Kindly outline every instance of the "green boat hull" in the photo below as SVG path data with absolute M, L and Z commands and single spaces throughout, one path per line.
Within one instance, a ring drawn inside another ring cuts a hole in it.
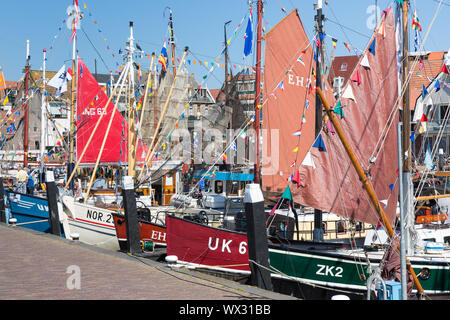
M 369 276 L 367 259 L 359 257 L 352 257 L 348 254 L 342 253 L 323 252 L 303 250 L 289 250 L 271 247 L 269 249 L 271 267 L 275 270 L 273 276 L 282 278 L 296 282 L 305 283 L 321 287 L 363 292 L 367 291 L 366 282 Z M 435 295 L 445 295 L 450 294 L 450 260 L 431 261 L 409 258 L 417 275 L 424 269 L 429 272 L 426 277 L 419 276 L 419 280 L 424 290 L 424 294 Z M 372 270 L 378 266 L 380 259 L 369 259 Z

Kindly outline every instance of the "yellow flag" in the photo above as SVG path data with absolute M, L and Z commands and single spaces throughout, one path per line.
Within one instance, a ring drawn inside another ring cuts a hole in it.
M 3 106 L 5 106 L 7 102 L 8 104 L 9 100 L 7 94 L 6 97 L 3 102 Z
M 299 147 L 298 146 L 292 151 L 294 152 L 298 152 Z

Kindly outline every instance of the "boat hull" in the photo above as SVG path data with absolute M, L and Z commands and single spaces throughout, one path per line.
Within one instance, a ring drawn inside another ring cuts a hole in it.
M 74 201 L 74 198 L 69 196 L 63 196 L 62 200 L 64 204 L 68 218 L 70 227 L 72 233 L 78 233 L 80 241 L 84 243 L 115 251 L 119 250 L 119 245 L 117 239 L 116 231 L 114 226 L 113 215 L 114 211 L 85 204 Z
M 224 270 L 232 272 L 250 272 L 249 264 L 247 238 L 246 234 L 216 228 L 175 217 L 170 215 L 166 215 L 167 237 L 167 255 L 174 255 L 178 257 L 178 263 L 214 268 L 218 270 Z
M 37 231 L 46 233 L 50 233 L 51 229 L 49 217 L 48 200 L 44 198 L 12 192 L 6 192 L 7 199 L 7 203 L 9 206 L 7 217 L 7 221 L 11 218 L 17 218 L 17 225 L 23 227 Z M 70 233 L 66 215 L 62 212 L 62 208 L 59 208 L 59 215 L 61 236 L 66 237 Z
M 148 221 L 139 220 L 140 241 L 153 242 L 157 246 L 161 246 L 165 247 L 167 244 L 167 231 L 165 226 L 156 224 Z M 121 214 L 113 213 L 114 224 L 120 248 L 120 250 L 125 251 L 127 248 L 127 236 L 125 216 Z
M 317 290 L 334 291 L 344 291 L 351 295 L 358 295 L 364 299 L 367 291 L 366 282 L 370 275 L 369 264 L 372 271 L 377 267 L 384 255 L 384 251 L 371 251 L 365 252 L 361 249 L 352 250 L 347 245 L 328 243 L 317 243 L 305 241 L 293 241 L 282 243 L 274 243 L 269 243 L 269 255 L 273 281 L 283 280 L 283 293 L 290 294 L 295 294 L 300 285 L 310 287 L 310 293 L 306 297 L 304 289 L 299 293 L 302 298 L 311 299 Z M 247 235 L 243 233 L 210 227 L 167 215 L 166 219 L 167 229 L 167 254 L 177 256 L 180 263 L 198 267 L 245 274 L 249 273 L 247 245 Z M 417 275 L 423 271 L 428 271 L 428 277 L 418 277 L 426 295 L 445 295 L 450 294 L 450 256 L 428 255 L 420 255 L 409 258 Z

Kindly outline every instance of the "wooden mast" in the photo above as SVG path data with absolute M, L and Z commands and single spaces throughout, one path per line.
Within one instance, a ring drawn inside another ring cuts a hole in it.
M 28 92 L 30 67 L 29 63 L 30 59 L 29 50 L 29 40 L 27 40 L 26 66 L 25 67 L 25 82 L 24 86 L 25 94 L 25 101 L 26 101 L 24 117 L 24 151 L 23 166 L 26 167 L 28 166 L 28 131 L 29 111 Z
M 260 78 L 261 76 L 261 42 L 262 14 L 262 0 L 258 0 L 257 7 L 257 40 L 256 63 L 256 67 L 255 90 L 255 100 L 254 104 L 255 110 L 255 124 L 256 146 L 256 160 L 254 168 L 254 183 L 259 184 L 261 183 L 260 174 L 260 110 L 261 88 Z
M 317 92 L 328 115 L 346 151 L 363 185 L 363 187 L 366 191 L 373 206 L 379 218 L 383 223 L 388 234 L 391 239 L 394 235 L 394 231 L 383 210 L 379 203 L 379 201 L 374 190 L 371 185 L 368 178 L 365 173 L 363 168 L 358 161 L 340 125 L 320 88 L 316 88 Z M 406 259 L 407 267 L 413 277 L 415 286 L 419 293 L 423 294 L 423 289 L 408 259 Z
M 322 0 L 318 0 L 318 2 L 316 6 L 317 12 L 315 19 L 317 23 L 316 28 L 318 40 L 320 44 L 319 46 L 316 46 L 316 87 L 322 88 L 322 74 L 321 59 L 323 59 L 323 45 L 322 41 L 323 27 L 323 22 L 324 16 L 322 13 L 323 4 Z M 314 209 L 314 221 L 313 240 L 318 242 L 323 241 L 322 216 L 322 210 Z M 322 127 L 322 109 L 323 109 L 321 101 L 317 93 L 316 92 L 315 107 L 315 139 L 320 134 Z

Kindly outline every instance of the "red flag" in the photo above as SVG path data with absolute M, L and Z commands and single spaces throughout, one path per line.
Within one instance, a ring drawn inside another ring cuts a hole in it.
M 300 179 L 299 170 L 296 170 L 296 171 L 293 178 L 292 177 L 292 182 L 297 184 L 297 187 L 301 186 L 300 185 Z
M 72 35 L 70 41 L 74 41 L 73 40 L 76 34 L 76 27 L 78 23 L 79 16 L 78 5 L 78 0 L 75 0 L 74 15 L 73 19 Z
M 420 122 L 428 122 L 428 119 L 426 115 L 424 113 L 421 118 Z
M 444 63 L 441 70 L 442 73 L 450 74 L 445 63 Z
M 358 86 L 361 84 L 361 78 L 358 70 L 356 70 L 356 71 L 352 77 L 351 80 L 355 82 L 357 82 Z

